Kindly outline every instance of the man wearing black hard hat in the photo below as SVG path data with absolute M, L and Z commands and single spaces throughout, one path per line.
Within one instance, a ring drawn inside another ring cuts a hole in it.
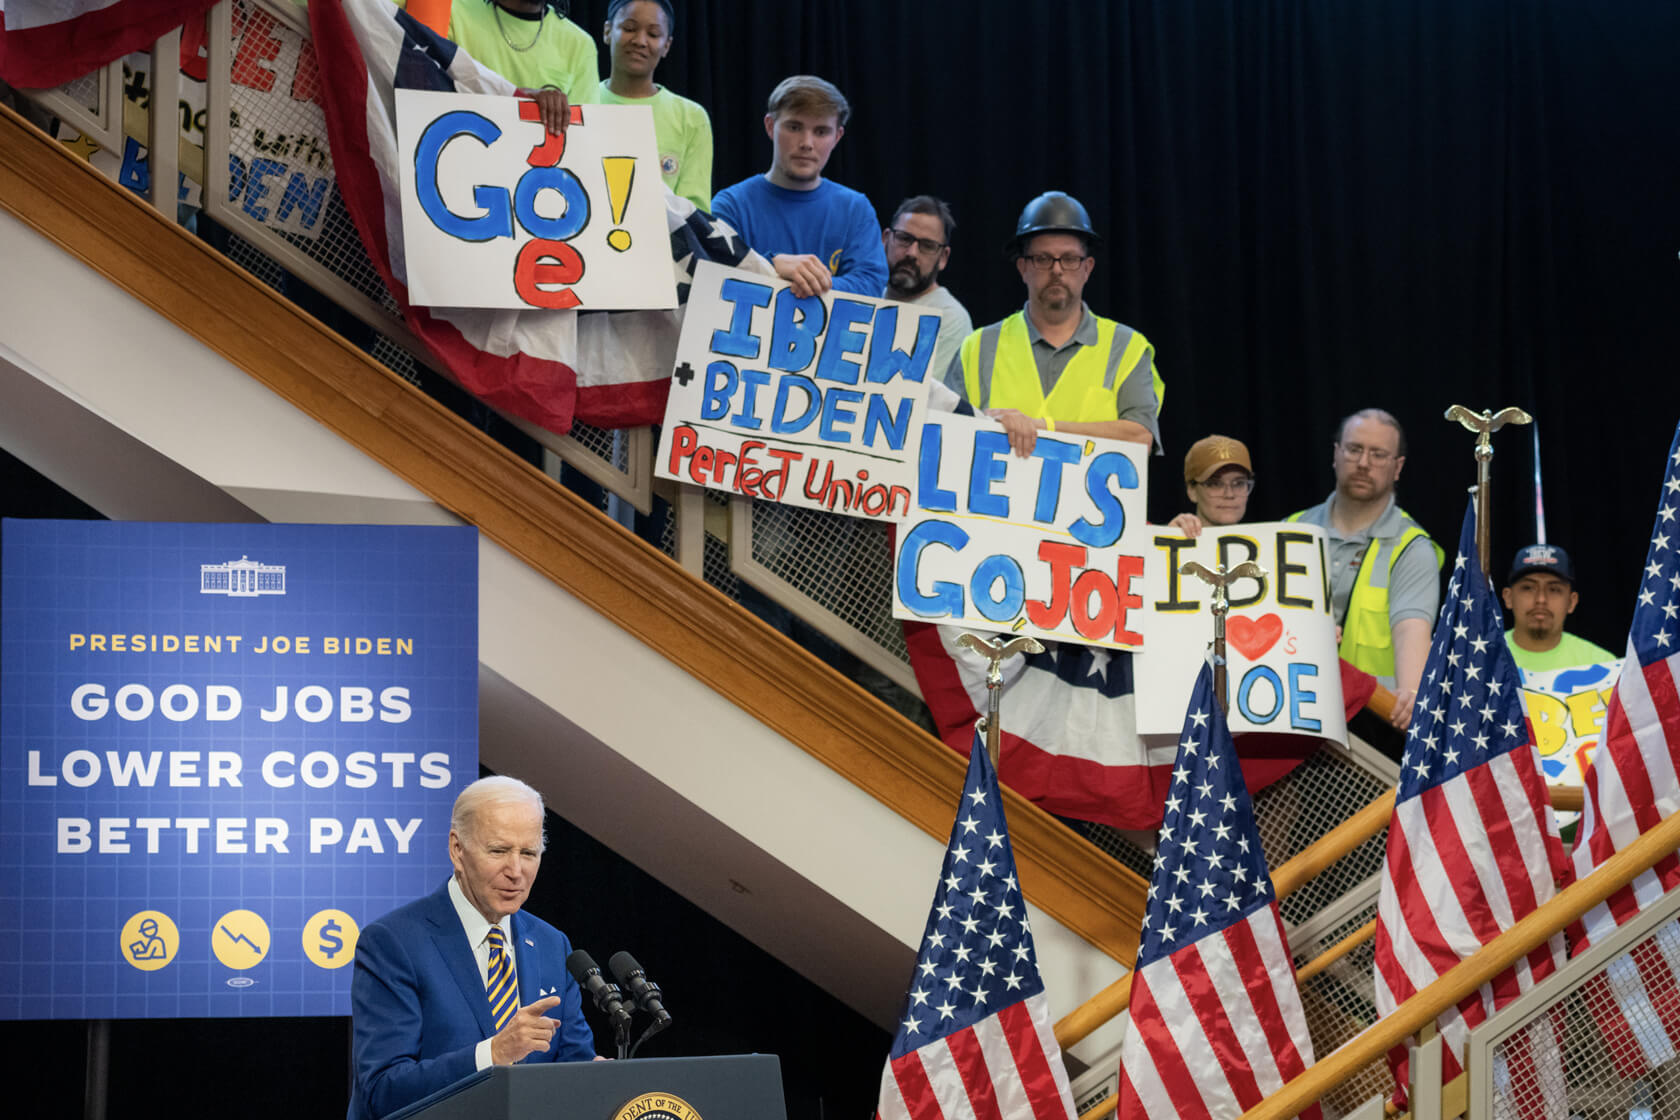
M 1093 251 L 1101 242 L 1083 205 L 1065 193 L 1051 190 L 1028 203 L 1006 248 L 1028 291 L 1023 310 L 970 334 L 944 376 L 947 386 L 1003 425 L 1016 455 L 1030 455 L 1040 430 L 1142 442 L 1159 451 L 1158 409 L 1163 389 L 1148 339 L 1128 326 L 1097 316 L 1083 303 L 1082 293 L 1094 267 Z

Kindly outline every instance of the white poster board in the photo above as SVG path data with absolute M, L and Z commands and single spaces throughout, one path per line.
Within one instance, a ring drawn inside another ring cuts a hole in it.
M 1583 787 L 1585 768 L 1591 763 L 1604 734 L 1605 719 L 1624 663 L 1622 658 L 1608 662 L 1575 667 L 1531 672 L 1521 671 L 1524 707 L 1531 726 L 1545 779 L 1549 784 Z M 1557 813 L 1559 826 L 1567 825 L 1577 817 L 1575 813 Z
M 879 520 L 899 519 L 911 513 L 918 434 L 927 413 L 927 379 L 941 321 L 939 314 L 890 301 L 832 291 L 801 300 L 780 280 L 703 261 L 697 268 L 687 302 L 656 463 L 657 476 L 777 502 Z
M 1229 569 L 1252 559 L 1268 573 L 1263 579 L 1246 578 L 1232 582 L 1226 627 L 1229 693 L 1228 723 L 1232 732 L 1261 731 L 1315 735 L 1345 744 L 1347 733 L 1328 576 L 1326 535 L 1321 528 L 1298 521 L 1206 528 L 1194 542 L 1172 529 L 1151 529 L 1148 546 L 1153 556 L 1144 585 L 1151 620 L 1148 652 L 1134 661 L 1138 732 L 1175 734 L 1182 728 L 1190 694 L 1213 637 L 1212 588 L 1196 576 L 1180 574 L 1181 566 L 1195 560 L 1212 572 L 1222 563 Z
M 1140 444 L 1040 432 L 1030 457 L 1013 455 L 1002 427 L 988 418 L 932 414 L 921 430 L 914 516 L 900 526 L 894 561 L 894 617 L 1120 649 L 1142 649 L 1148 620 L 1144 596 L 1148 532 L 1144 510 L 1148 448 Z
M 403 239 L 411 301 L 422 306 L 616 310 L 674 308 L 677 300 L 652 112 L 644 106 L 575 106 L 564 136 L 549 136 L 538 119 L 534 100 L 398 89 L 396 101 L 402 181 Z

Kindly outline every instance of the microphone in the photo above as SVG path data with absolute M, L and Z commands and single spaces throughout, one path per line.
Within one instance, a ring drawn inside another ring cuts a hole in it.
M 605 980 L 600 969 L 585 950 L 576 950 L 568 956 L 565 963 L 568 971 L 581 987 L 591 995 L 598 1009 L 608 1016 L 616 1031 L 626 1031 L 631 1021 L 631 1012 L 625 1007 L 623 993 L 618 986 Z
M 653 1017 L 657 1026 L 661 1028 L 670 1024 L 672 1018 L 662 1003 L 662 991 L 656 984 L 649 980 L 638 962 L 626 951 L 620 951 L 609 958 L 609 967 L 623 988 L 631 994 L 638 1008 Z

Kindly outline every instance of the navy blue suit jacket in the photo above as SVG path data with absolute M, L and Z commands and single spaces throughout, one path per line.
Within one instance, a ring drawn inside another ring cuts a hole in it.
M 369 924 L 358 939 L 352 983 L 354 1088 L 348 1120 L 375 1120 L 475 1072 L 475 1046 L 494 1034 L 486 990 L 446 882 L 440 889 Z M 512 916 L 512 936 L 521 1007 L 549 995 L 560 995 L 563 1001 L 547 1013 L 560 1023 L 548 1052 L 529 1055 L 526 1062 L 590 1060 L 595 1056 L 592 1032 L 583 1016 L 581 988 L 564 967 L 572 947 L 564 934 L 540 919 L 520 911 Z

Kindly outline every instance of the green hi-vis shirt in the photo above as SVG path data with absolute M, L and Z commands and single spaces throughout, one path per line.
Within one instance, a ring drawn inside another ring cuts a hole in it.
M 479 63 L 523 88 L 539 89 L 546 85 L 558 86 L 571 100 L 588 101 L 599 81 L 599 65 L 595 40 L 576 24 L 547 7 L 540 19 L 523 17 L 498 8 L 491 0 L 453 0 L 450 9 L 449 37 Z M 394 0 L 406 9 L 406 0 Z
M 672 192 L 693 202 L 704 211 L 711 212 L 713 136 L 708 114 L 704 107 L 661 86 L 651 98 L 624 98 L 612 92 L 602 80 L 590 99 L 598 105 L 645 105 L 653 110 L 662 179 Z
M 1507 645 L 1517 666 L 1527 673 L 1598 664 L 1617 660 L 1618 656 L 1592 642 L 1564 632 L 1557 646 L 1550 650 L 1537 652 L 1524 649 L 1515 643 L 1512 631 L 1505 631 Z

